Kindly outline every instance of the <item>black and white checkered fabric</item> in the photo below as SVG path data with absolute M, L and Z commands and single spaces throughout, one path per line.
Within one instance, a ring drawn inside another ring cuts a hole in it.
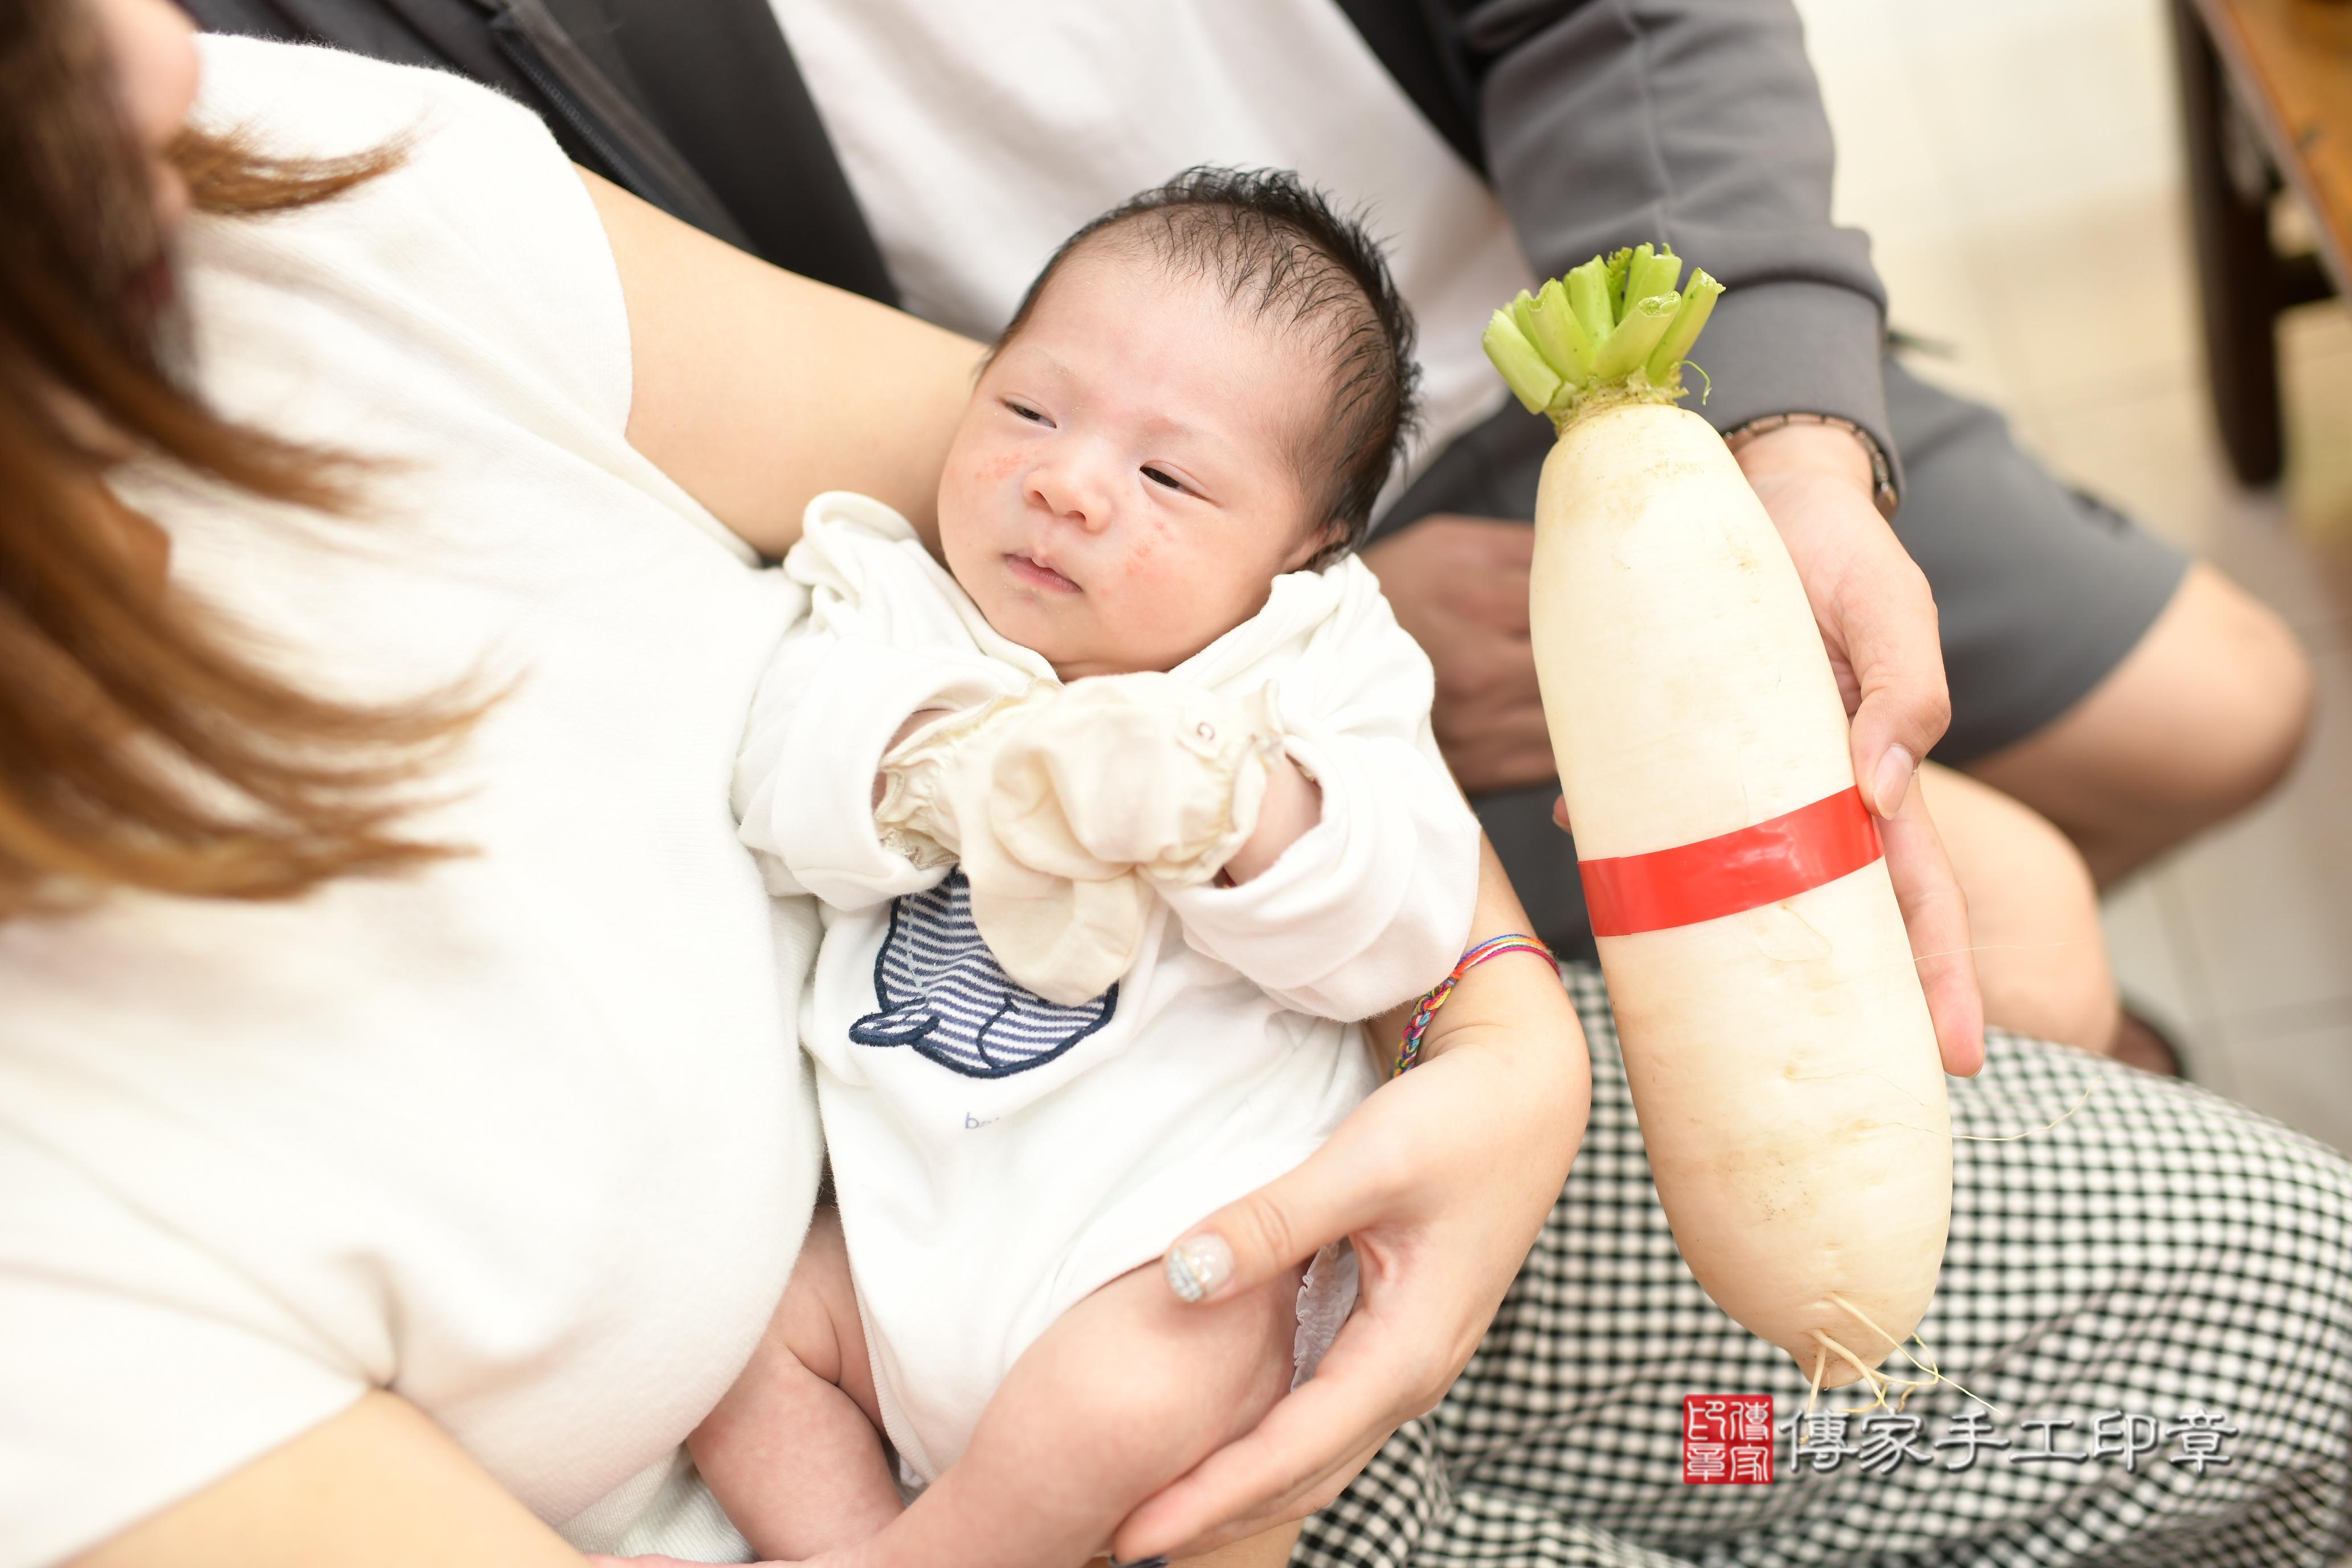
M 2015 1446 L 1962 1467 L 1958 1450 L 1887 1465 L 1790 1463 L 1791 1435 L 1780 1436 L 1770 1485 L 1686 1485 L 1682 1479 L 1683 1398 L 1691 1394 L 1770 1393 L 1782 1423 L 1803 1405 L 1807 1384 L 1790 1361 L 1718 1312 L 1681 1262 L 1654 1191 L 1598 971 L 1562 969 L 1591 1046 L 1591 1126 L 1559 1203 L 1478 1353 L 1443 1405 L 1399 1432 L 1347 1494 L 1307 1524 L 1296 1567 L 1769 1568 L 1798 1564 L 2162 1564 L 2166 1568 L 2318 1568 L 2352 1547 L 2352 1162 L 2214 1094 L 2060 1047 L 1995 1034 L 1982 1074 L 1951 1083 L 1954 1131 L 1991 1137 L 2043 1126 L 2093 1089 L 2083 1110 L 2056 1127 L 2014 1142 L 1956 1143 L 1954 1218 L 1937 1296 L 1919 1332 L 1942 1370 L 2000 1410 L 1989 1424 Z M 2024 1449 L 2085 1449 L 2101 1417 L 2147 1416 L 2174 1430 L 2195 1409 L 2235 1429 L 2200 1474 L 2184 1442 L 2125 1460 L 2019 1461 Z M 1972 1403 L 1940 1386 L 1908 1399 L 1933 1439 Z M 1822 1395 L 1822 1408 L 1868 1403 L 1852 1385 Z

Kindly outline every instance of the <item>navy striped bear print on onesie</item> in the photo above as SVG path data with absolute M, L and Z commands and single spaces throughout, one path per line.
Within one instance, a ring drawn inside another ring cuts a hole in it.
M 1005 973 L 983 942 L 971 914 L 970 885 L 960 867 L 932 889 L 894 900 L 888 932 L 875 963 L 874 982 L 878 1010 L 856 1019 L 848 1032 L 852 1042 L 873 1047 L 906 1047 L 958 1074 L 979 1079 L 1005 1078 L 1055 1059 L 1110 1020 L 1119 992 L 1116 984 L 1092 1002 L 1071 1007 L 1046 1001 L 1022 986 Z

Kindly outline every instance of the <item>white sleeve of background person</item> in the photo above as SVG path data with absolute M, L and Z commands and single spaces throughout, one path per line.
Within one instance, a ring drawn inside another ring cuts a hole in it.
M 383 1388 L 415 1405 L 520 1506 L 593 1548 L 626 1526 L 632 1479 L 669 1474 L 677 1444 L 727 1389 L 772 1315 L 810 1214 L 821 1164 L 814 1093 L 792 1032 L 817 924 L 811 900 L 770 899 L 735 834 L 728 785 L 758 679 L 803 595 L 626 443 L 633 368 L 622 284 L 588 192 L 543 125 L 519 105 L 457 78 L 310 48 L 204 37 L 199 124 L 246 131 L 264 153 L 337 156 L 404 140 L 401 166 L 323 206 L 250 220 L 193 217 L 177 253 L 197 384 L 215 409 L 278 436 L 363 458 L 362 512 L 339 520 L 125 470 L 116 487 L 171 535 L 173 584 L 215 606 L 300 688 L 340 698 L 397 702 L 462 682 L 499 697 L 435 776 L 409 831 L 470 852 L 394 878 L 349 878 L 283 904 L 121 894 L 83 910 L 0 924 L 0 1568 L 53 1566 L 173 1507 Z
M 1205 884 L 1164 891 L 1193 946 L 1237 969 L 1287 1006 L 1340 1020 L 1370 1017 L 1433 986 L 1459 958 L 1471 925 L 1477 889 L 1478 827 L 1436 748 L 1429 720 L 1434 679 L 1427 656 L 1397 624 L 1370 570 L 1351 560 L 1324 574 L 1339 591 L 1328 617 L 1276 682 L 1286 754 L 1313 776 L 1320 791 L 1319 820 L 1260 876 L 1235 887 Z

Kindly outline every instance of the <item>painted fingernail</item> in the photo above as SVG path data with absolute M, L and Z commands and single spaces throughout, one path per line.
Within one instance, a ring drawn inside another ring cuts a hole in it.
M 1211 1232 L 1186 1239 L 1171 1248 L 1166 1257 L 1166 1277 L 1171 1291 L 1185 1302 L 1200 1302 L 1232 1277 L 1234 1265 L 1231 1247 L 1220 1237 Z
M 1892 744 L 1884 754 L 1876 771 L 1872 792 L 1876 810 L 1882 817 L 1892 817 L 1899 808 L 1908 790 L 1910 781 L 1916 768 L 1916 762 L 1906 747 Z

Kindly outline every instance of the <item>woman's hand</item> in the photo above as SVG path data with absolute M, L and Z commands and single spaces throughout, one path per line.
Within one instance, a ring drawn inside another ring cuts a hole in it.
M 1307 1515 L 1339 1495 L 1399 1425 L 1435 1405 L 1470 1359 L 1560 1193 L 1590 1110 L 1589 1059 L 1580 1026 L 1554 970 L 1539 958 L 1509 953 L 1468 972 L 1424 1037 L 1422 1066 L 1377 1090 L 1312 1158 L 1288 1175 L 1210 1216 L 1179 1246 L 1209 1268 L 1205 1300 L 1267 1280 L 1343 1236 L 1352 1237 L 1362 1276 L 1357 1308 L 1311 1381 L 1279 1402 L 1257 1427 L 1139 1507 L 1115 1533 L 1120 1561 L 1198 1552 Z M 1527 927 L 1496 859 L 1486 850 L 1474 942 Z M 1402 1009 L 1372 1026 L 1380 1044 L 1396 1039 Z

